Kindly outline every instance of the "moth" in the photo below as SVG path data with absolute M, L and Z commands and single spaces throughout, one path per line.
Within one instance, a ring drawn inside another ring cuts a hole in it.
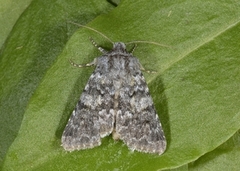
M 92 40 L 93 44 L 104 54 L 102 56 L 95 58 L 93 62 L 85 65 L 81 65 L 71 62 L 72 65 L 80 67 L 87 66 L 95 66 L 95 70 L 90 77 L 81 95 L 79 100 L 68 121 L 61 138 L 62 145 L 65 150 L 70 151 L 86 149 L 95 147 L 101 145 L 101 138 L 112 134 L 114 140 L 122 140 L 131 150 L 135 150 L 141 152 L 162 154 L 166 148 L 166 141 L 162 127 L 151 97 L 149 93 L 149 89 L 141 71 L 145 70 L 140 63 L 139 60 L 126 50 L 126 45 L 121 42 L 113 43 L 113 48 L 109 52 L 100 47 Z

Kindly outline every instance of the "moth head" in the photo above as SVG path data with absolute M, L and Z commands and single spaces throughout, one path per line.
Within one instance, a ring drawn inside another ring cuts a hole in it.
M 122 53 L 127 53 L 126 46 L 124 43 L 120 42 L 116 42 L 115 44 L 114 42 L 113 49 L 111 50 Z

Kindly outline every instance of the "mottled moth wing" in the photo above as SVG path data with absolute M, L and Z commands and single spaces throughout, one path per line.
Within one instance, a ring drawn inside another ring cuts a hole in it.
M 78 103 L 69 120 L 62 137 L 62 145 L 64 149 L 70 151 L 89 148 L 100 145 L 101 143 L 101 138 L 110 134 L 113 133 L 114 139 L 121 139 L 130 149 L 144 152 L 162 154 L 166 147 L 166 142 L 164 134 L 145 80 L 141 72 L 142 67 L 137 58 L 134 57 L 126 51 L 125 43 L 115 43 L 113 49 L 107 53 L 101 48 L 99 48 L 101 52 L 105 52 L 103 56 L 96 58 L 95 62 L 96 68 L 94 72 L 91 76 L 82 94 Z
M 113 114 L 113 102 L 112 104 L 113 94 L 109 91 L 111 91 L 108 85 L 109 83 L 107 77 L 102 73 L 97 66 L 94 72 L 90 77 L 86 86 L 83 92 L 80 97 L 80 99 L 67 124 L 63 133 L 62 138 L 62 145 L 66 151 L 70 151 L 84 149 L 88 148 L 92 148 L 101 144 L 101 138 L 108 135 L 112 132 L 113 128 L 114 121 Z
M 119 99 L 119 109 L 117 110 L 116 121 L 116 133 L 120 135 L 118 135 L 130 149 L 139 151 L 144 152 L 161 154 L 165 151 L 166 147 L 166 142 L 164 134 L 157 114 L 151 96 L 150 96 L 148 87 L 143 75 L 140 70 L 141 63 L 140 65 L 138 59 L 134 57 L 130 57 L 128 60 L 129 62 L 129 66 L 138 66 L 134 68 L 131 67 L 127 68 L 129 75 L 128 77 L 124 77 L 122 83 L 122 87 L 120 88 Z

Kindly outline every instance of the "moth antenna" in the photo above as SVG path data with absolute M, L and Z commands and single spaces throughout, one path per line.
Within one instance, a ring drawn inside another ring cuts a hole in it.
M 141 41 L 134 41 L 126 43 L 124 44 L 132 44 L 141 43 L 152 44 L 157 45 L 163 47 L 172 48 L 172 47 L 164 44 L 156 43 L 158 42 L 148 41 L 143 41 L 139 40 Z
M 68 22 L 71 23 L 80 27 L 82 27 L 93 31 L 99 34 L 105 38 L 106 39 L 113 44 L 115 43 L 109 38 L 105 35 L 99 31 L 93 28 L 89 27 L 85 25 L 80 24 L 70 21 Z M 148 44 L 152 44 L 157 45 L 163 47 L 171 48 L 173 47 L 164 44 L 156 43 L 158 42 L 148 41 L 144 41 L 141 40 L 137 41 L 132 41 L 124 44 L 127 44 L 125 45 L 129 44 L 144 43 Z
M 80 27 L 82 27 L 93 31 L 99 34 L 109 41 L 113 44 L 115 43 L 109 38 L 105 35 L 99 31 L 93 28 L 83 25 L 70 21 L 68 22 L 71 23 Z

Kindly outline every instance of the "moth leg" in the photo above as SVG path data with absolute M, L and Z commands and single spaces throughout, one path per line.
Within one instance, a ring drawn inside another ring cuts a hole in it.
M 130 53 L 133 55 L 133 53 L 135 50 L 137 46 L 137 44 L 134 44 L 134 46 L 131 51 Z
M 95 47 L 97 47 L 100 52 L 104 54 L 108 52 L 109 51 L 107 51 L 101 47 L 97 45 L 97 44 L 90 36 L 90 40 Z
M 140 63 L 140 70 L 144 72 L 151 73 L 156 73 L 156 71 L 154 71 L 146 70 Z M 131 51 L 130 53 L 133 55 L 133 53 L 137 46 L 137 44 L 134 44 L 134 46 Z
M 150 73 L 151 74 L 156 73 L 156 71 L 146 70 L 140 63 L 140 70 L 144 72 Z
M 93 58 L 95 59 L 91 62 L 86 64 L 78 64 L 74 63 L 70 58 L 69 60 L 70 64 L 74 66 L 75 67 L 80 67 L 78 68 L 86 67 L 95 66 L 97 63 L 97 58 Z

